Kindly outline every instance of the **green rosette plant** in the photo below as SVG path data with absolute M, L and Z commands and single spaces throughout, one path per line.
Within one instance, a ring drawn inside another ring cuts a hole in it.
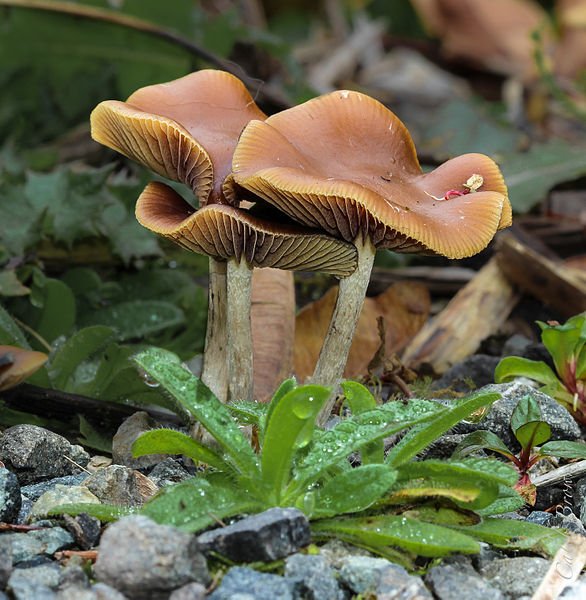
M 511 522 L 491 516 L 523 505 L 521 497 L 512 489 L 518 477 L 515 470 L 497 459 L 414 460 L 418 453 L 461 420 L 494 402 L 499 396 L 494 393 L 479 393 L 447 406 L 429 400 L 413 399 L 378 405 L 367 388 L 353 381 L 342 384 L 346 403 L 352 414 L 327 431 L 315 426 L 319 414 L 330 393 L 330 388 L 316 385 L 298 385 L 293 378 L 283 382 L 268 405 L 246 402 L 224 405 L 169 352 L 150 349 L 134 357 L 139 368 L 168 392 L 172 399 L 204 427 L 216 443 L 211 447 L 176 430 L 158 429 L 144 433 L 133 445 L 134 456 L 149 454 L 182 454 L 208 467 L 198 476 L 164 489 L 139 511 L 159 523 L 169 524 L 193 533 L 215 525 L 221 520 L 258 512 L 277 506 L 297 507 L 311 520 L 313 540 L 340 539 L 369 550 L 413 569 L 418 556 L 433 558 L 453 553 L 477 553 L 480 541 L 489 539 L 494 545 L 511 548 L 529 548 L 551 554 L 564 541 L 563 533 L 520 521 Z M 125 513 L 119 508 L 91 505 L 73 505 L 56 508 L 53 512 L 91 513 L 104 520 L 114 519 Z M 384 439 L 400 433 L 406 434 L 385 456 Z M 241 425 L 252 426 L 255 452 Z
M 503 383 L 521 375 L 542 384 L 541 390 L 555 399 L 569 410 L 578 422 L 586 424 L 586 312 L 570 318 L 562 325 L 556 322 L 549 323 L 537 322 L 541 329 L 541 340 L 553 360 L 555 371 L 543 361 L 537 361 L 519 357 L 506 357 L 501 360 L 495 369 L 495 382 Z

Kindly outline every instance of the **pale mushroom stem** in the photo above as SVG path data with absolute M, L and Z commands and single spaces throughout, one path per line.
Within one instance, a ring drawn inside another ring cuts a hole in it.
M 250 315 L 252 280 L 252 269 L 243 258 L 239 262 L 233 259 L 228 261 L 227 272 L 227 290 L 228 312 L 227 316 L 228 368 L 228 400 L 232 402 L 238 400 L 253 400 L 253 349 L 251 319 Z
M 227 345 L 227 262 L 209 257 L 209 273 L 208 312 L 204 356 L 201 380 L 216 396 L 222 403 L 226 403 L 228 390 L 228 379 L 226 355 Z
M 366 293 L 376 252 L 375 248 L 369 239 L 356 239 L 355 244 L 358 251 L 358 266 L 352 275 L 340 280 L 337 300 L 327 333 L 311 381 L 316 384 L 335 387 L 342 377 L 349 353 L 351 344 Z M 318 418 L 318 425 L 324 425 L 329 417 L 335 401 L 335 395 L 334 391 L 322 409 Z

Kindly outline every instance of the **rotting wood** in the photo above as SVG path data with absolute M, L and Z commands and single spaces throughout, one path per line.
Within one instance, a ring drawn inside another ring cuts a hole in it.
M 564 265 L 561 261 L 553 260 L 545 257 L 517 239 L 513 235 L 506 233 L 498 239 L 496 259 L 503 272 L 510 282 L 516 285 L 522 290 L 555 309 L 563 316 L 569 317 L 586 310 L 586 283 L 580 275 L 573 269 Z
M 453 297 L 445 309 L 423 327 L 406 348 L 402 358 L 404 364 L 416 370 L 424 364 L 429 365 L 436 374 L 442 374 L 453 365 L 463 360 L 474 353 L 484 339 L 496 332 L 505 321 L 518 300 L 519 296 L 502 273 L 494 256 L 480 269 L 475 277 Z

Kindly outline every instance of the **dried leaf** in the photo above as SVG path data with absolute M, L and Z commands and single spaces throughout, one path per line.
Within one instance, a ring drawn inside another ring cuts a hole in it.
M 0 347 L 0 390 L 5 390 L 17 385 L 40 368 L 46 361 L 48 357 L 45 353 L 27 350 L 18 347 L 5 345 Z
M 400 351 L 421 328 L 429 316 L 430 304 L 429 293 L 424 285 L 411 282 L 399 282 L 390 287 L 383 293 L 373 298 L 366 298 L 358 323 L 344 375 L 350 377 L 366 374 L 369 362 L 377 351 L 380 341 L 377 326 L 377 317 L 383 316 L 386 335 L 386 355 Z M 332 288 L 319 300 L 304 307 L 297 316 L 294 355 L 295 372 L 301 381 L 310 376 L 313 370 L 327 330 L 337 295 L 337 288 Z
M 272 394 L 277 388 L 280 382 L 291 375 L 293 354 L 293 343 L 295 328 L 295 299 L 293 275 L 291 271 L 267 268 L 265 269 L 256 269 L 253 274 L 251 309 L 252 333 L 254 344 L 254 398 L 262 402 L 269 401 Z

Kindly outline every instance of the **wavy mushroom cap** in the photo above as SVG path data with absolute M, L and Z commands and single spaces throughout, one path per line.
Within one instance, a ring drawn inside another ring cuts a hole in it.
M 211 204 L 195 212 L 189 204 L 171 188 L 161 183 L 153 182 L 148 185 L 139 197 L 136 207 L 136 219 L 145 227 L 192 251 L 225 260 L 234 258 L 238 261 L 245 260 L 251 267 L 269 267 L 288 270 L 317 271 L 343 277 L 350 275 L 357 268 L 357 249 L 351 244 L 298 226 L 277 224 L 249 215 L 245 210 L 218 204 Z
M 49 357 L 45 353 L 28 350 L 19 347 L 4 345 L 0 345 L 0 390 L 6 390 L 19 384 L 43 366 Z
M 511 225 L 511 209 L 504 180 L 495 162 L 482 154 L 468 154 L 454 158 L 427 174 L 422 173 L 411 136 L 401 121 L 378 101 L 357 92 L 336 91 L 270 117 L 265 121 L 251 121 L 241 136 L 233 158 L 233 174 L 236 182 L 277 207 L 293 219 L 308 226 L 321 228 L 331 235 L 353 242 L 360 234 L 371 239 L 375 246 L 406 252 L 431 252 L 454 258 L 470 256 L 486 248 L 498 229 Z M 473 175 L 481 176 L 482 184 L 470 194 L 466 186 Z
M 201 205 L 213 202 L 229 203 L 234 201 L 229 180 L 224 184 L 231 170 L 232 157 L 237 140 L 245 125 L 252 119 L 263 120 L 266 116 L 258 107 L 242 82 L 231 74 L 216 70 L 202 70 L 173 81 L 141 88 L 135 92 L 124 102 L 110 100 L 100 103 L 91 114 L 92 137 L 97 141 L 144 165 L 162 176 L 187 184 L 199 198 Z

